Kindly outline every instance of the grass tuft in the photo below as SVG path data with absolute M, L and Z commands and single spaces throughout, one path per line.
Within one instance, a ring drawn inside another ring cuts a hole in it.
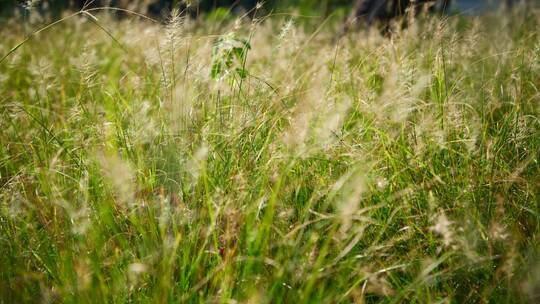
M 351 33 L 335 42 L 338 25 L 330 20 L 320 25 L 279 16 L 212 23 L 173 16 L 167 26 L 136 18 L 115 19 L 104 13 L 76 13 L 46 27 L 7 21 L 1 30 L 0 93 L 0 303 L 42 302 L 89 303 L 97 302 L 282 303 L 417 303 L 534 302 L 539 297 L 540 273 L 538 237 L 540 230 L 540 43 L 540 11 L 518 9 L 511 14 L 417 20 L 386 38 L 375 32 Z M 41 29 L 25 35 L 28 25 Z

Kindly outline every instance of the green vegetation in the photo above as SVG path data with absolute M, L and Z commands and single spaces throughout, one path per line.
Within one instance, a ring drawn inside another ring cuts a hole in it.
M 71 17 L 35 35 L 0 62 L 0 303 L 44 302 L 49 303 L 376 303 L 532 303 L 540 290 L 539 237 L 540 225 L 540 11 L 517 11 L 510 16 L 455 17 L 412 21 L 408 27 L 384 38 L 377 32 L 357 32 L 336 40 L 339 24 L 284 16 L 218 23 L 174 18 L 165 26 L 132 17 L 116 20 L 105 15 Z M 40 25 L 6 22 L 1 30 L 0 57 L 6 54 Z

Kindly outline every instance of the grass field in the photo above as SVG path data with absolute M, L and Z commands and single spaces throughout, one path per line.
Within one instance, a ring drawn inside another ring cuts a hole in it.
M 36 34 L 10 53 L 28 35 L 42 26 L 39 20 L 6 20 L 0 30 L 0 57 L 9 54 L 0 64 L 0 303 L 481 303 L 534 303 L 540 299 L 540 164 L 540 11 L 519 9 L 512 14 L 408 21 L 412 24 L 388 37 L 360 31 L 336 40 L 339 23 L 283 15 L 252 20 L 198 21 L 173 17 L 166 26 L 132 16 L 118 20 L 106 15 L 75 15 Z

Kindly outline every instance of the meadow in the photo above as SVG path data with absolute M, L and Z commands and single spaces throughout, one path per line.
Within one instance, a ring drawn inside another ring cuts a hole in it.
M 540 10 L 517 8 L 512 14 L 494 12 L 479 16 L 409 18 L 407 27 L 394 27 L 391 34 L 383 35 L 377 30 L 353 32 L 338 38 L 339 22 L 291 14 L 242 18 L 216 14 L 200 21 L 173 15 L 165 25 L 134 15 L 119 19 L 98 11 L 69 15 L 51 27 L 30 12 L 28 18 L 4 20 L 0 34 L 0 303 L 515 303 L 534 303 L 540 299 L 540 164 Z

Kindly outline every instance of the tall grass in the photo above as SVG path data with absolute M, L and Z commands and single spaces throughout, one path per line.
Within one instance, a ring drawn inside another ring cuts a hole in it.
M 315 29 L 297 25 L 299 20 L 272 18 L 210 24 L 174 16 L 167 27 L 132 18 L 115 20 L 106 15 L 73 17 L 32 37 L 0 64 L 0 303 L 44 302 L 49 303 L 237 303 L 476 303 L 510 303 L 535 302 L 540 295 L 540 273 L 538 237 L 540 220 L 540 167 L 538 163 L 540 139 L 540 11 L 518 10 L 512 14 L 418 20 L 385 38 L 375 31 L 352 33 L 336 42 L 338 24 L 326 23 Z M 0 56 L 24 39 L 30 25 L 9 21 L 1 29 Z M 234 47 L 242 48 L 241 56 L 228 56 Z M 224 63 L 218 74 L 211 71 L 218 62 Z

